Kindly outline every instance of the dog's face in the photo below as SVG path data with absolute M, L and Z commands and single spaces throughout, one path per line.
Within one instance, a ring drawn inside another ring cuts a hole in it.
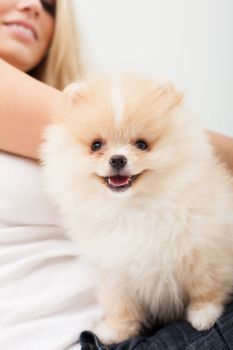
M 181 95 L 169 84 L 160 84 L 153 81 L 145 80 L 132 77 L 123 77 L 117 80 L 105 78 L 80 84 L 72 84 L 65 89 L 66 99 L 69 103 L 68 114 L 63 121 L 73 141 L 72 146 L 76 153 L 77 170 L 78 176 L 86 179 L 93 184 L 114 193 L 131 193 L 137 189 L 147 188 L 150 192 L 149 184 L 151 177 L 158 173 L 171 162 L 172 153 L 171 144 L 171 124 L 169 120 L 171 112 L 181 103 Z

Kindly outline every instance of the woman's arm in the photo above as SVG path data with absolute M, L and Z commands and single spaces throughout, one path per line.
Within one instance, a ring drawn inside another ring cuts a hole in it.
M 0 59 L 0 146 L 0 150 L 9 152 L 26 157 L 38 159 L 38 147 L 41 141 L 41 135 L 44 128 L 49 122 L 50 118 L 57 112 L 58 101 L 60 98 L 61 92 L 42 83 L 13 67 Z
M 58 109 L 59 105 L 58 101 L 61 96 L 61 92 L 42 83 L 34 79 L 11 66 L 4 61 L 0 59 L 0 150 L 9 152 L 34 159 L 38 159 L 38 150 L 41 139 L 42 131 L 55 113 L 59 113 Z M 233 174 L 233 138 L 210 131 L 206 131 L 210 140 L 216 149 L 218 155 L 227 165 Z
M 224 135 L 211 131 L 207 131 L 208 136 L 211 142 L 215 148 L 217 154 L 221 160 L 225 163 L 229 170 L 233 173 L 233 138 L 232 138 L 228 136 Z

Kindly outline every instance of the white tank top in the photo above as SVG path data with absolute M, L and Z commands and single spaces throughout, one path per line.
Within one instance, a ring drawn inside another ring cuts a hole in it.
M 59 218 L 56 212 L 43 193 L 40 169 L 36 162 L 0 152 L 0 349 L 9 350 L 66 350 L 70 349 L 82 330 L 91 328 L 101 315 L 101 311 L 95 302 L 91 272 L 78 259 L 75 245 L 65 237 L 59 225 Z

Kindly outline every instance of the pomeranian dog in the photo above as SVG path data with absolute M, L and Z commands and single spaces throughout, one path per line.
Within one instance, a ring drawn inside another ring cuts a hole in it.
M 181 95 L 172 84 L 133 76 L 122 75 L 117 78 L 101 77 L 68 86 L 65 90 L 60 114 L 47 129 L 41 153 L 47 187 L 60 211 L 67 234 L 77 245 L 79 253 L 96 269 L 98 277 L 97 287 L 99 300 L 103 307 L 105 316 L 95 330 L 104 342 L 116 342 L 139 334 L 142 324 L 152 320 L 167 322 L 185 317 L 197 331 L 209 329 L 222 314 L 225 304 L 229 301 L 233 288 L 233 181 L 225 166 L 218 161 L 204 132 L 197 121 L 183 105 Z

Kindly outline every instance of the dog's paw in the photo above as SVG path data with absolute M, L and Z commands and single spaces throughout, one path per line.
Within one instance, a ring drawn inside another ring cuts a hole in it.
M 104 321 L 103 321 L 96 327 L 95 332 L 96 334 L 103 344 L 111 344 L 115 343 L 119 341 L 119 336 L 117 330 L 110 326 Z
M 187 318 L 188 320 L 194 328 L 200 331 L 208 330 L 209 329 L 214 325 L 217 320 L 222 314 L 223 310 L 223 306 L 221 305 L 216 304 L 212 303 L 205 303 L 197 305 L 194 304 L 189 306 L 188 310 L 187 311 Z
M 101 341 L 103 343 L 108 345 L 109 344 L 118 343 L 127 339 L 134 336 L 138 335 L 139 331 L 139 326 L 138 322 L 126 322 L 122 320 L 118 322 L 112 322 L 110 323 L 105 320 L 104 320 L 96 327 L 95 332 Z

